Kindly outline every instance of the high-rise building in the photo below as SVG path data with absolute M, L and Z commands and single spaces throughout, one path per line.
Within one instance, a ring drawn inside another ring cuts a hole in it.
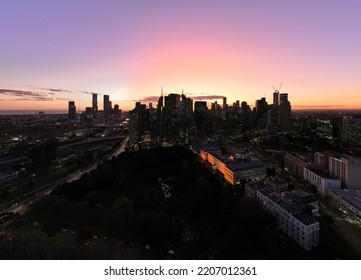
M 192 120 L 193 110 L 193 101 L 191 98 L 187 98 L 184 94 L 182 94 L 181 99 L 181 117 L 186 119 L 188 120 Z
M 68 106 L 68 114 L 69 120 L 75 120 L 76 118 L 76 109 L 75 102 L 73 101 L 69 101 Z
M 109 115 L 110 109 L 110 104 L 109 95 L 104 95 L 103 100 L 103 109 L 104 123 L 107 124 L 108 122 Z
M 115 104 L 114 107 L 114 113 L 115 117 L 119 120 L 120 117 L 121 119 L 122 111 L 120 109 L 118 104 Z
M 227 97 L 223 97 L 223 109 L 226 110 L 228 106 L 227 103 Z
M 288 93 L 283 93 L 279 95 L 279 105 L 278 118 L 279 122 L 278 124 L 280 129 L 283 130 L 288 130 L 291 126 L 291 105 L 289 101 L 288 100 Z
M 131 145 L 134 144 L 138 144 L 141 140 L 142 135 L 144 135 L 146 128 L 146 105 L 139 102 L 136 102 L 135 107 L 132 111 L 129 112 L 129 142 Z
M 97 94 L 95 93 L 93 93 L 92 96 L 92 108 L 94 116 L 96 113 L 97 115 L 98 109 Z
M 340 179 L 342 186 L 349 188 L 356 189 L 361 189 L 361 160 L 347 155 L 341 154 L 336 154 L 329 157 L 329 173 L 330 173 Z
M 266 127 L 267 119 L 268 104 L 266 101 L 266 97 L 265 99 L 264 97 L 259 100 L 256 100 L 255 109 L 255 125 L 256 125 L 261 128 L 265 128 Z
M 343 116 L 336 116 L 331 119 L 332 133 L 332 138 L 335 139 L 335 138 L 340 139 L 347 138 L 347 118 Z
M 280 91 L 276 90 L 275 91 L 273 94 L 273 105 L 274 105 L 278 106 L 279 102 L 279 92 Z
M 165 110 L 168 114 L 169 113 L 174 116 L 175 115 L 180 116 L 180 95 L 178 94 L 172 93 L 165 97 Z
M 205 136 L 208 134 L 209 128 L 208 110 L 207 103 L 206 101 L 195 101 L 194 106 L 194 119 L 197 130 L 199 136 Z

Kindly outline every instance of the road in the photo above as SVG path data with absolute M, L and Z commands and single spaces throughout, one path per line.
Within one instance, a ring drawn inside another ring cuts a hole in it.
M 117 156 L 122 153 L 125 149 L 129 140 L 129 135 L 123 141 L 120 147 L 110 155 L 108 155 L 101 160 L 84 169 L 76 171 L 58 180 L 39 187 L 36 189 L 31 191 L 31 194 L 25 194 L 26 198 L 20 201 L 13 203 L 10 207 L 0 210 L 0 213 L 5 212 L 12 212 L 22 214 L 26 211 L 29 205 L 44 195 L 50 194 L 56 187 L 61 185 L 67 182 L 71 182 L 80 178 L 83 174 L 88 173 L 93 170 L 97 168 L 98 163 L 100 163 L 106 159 L 110 159 L 115 156 Z

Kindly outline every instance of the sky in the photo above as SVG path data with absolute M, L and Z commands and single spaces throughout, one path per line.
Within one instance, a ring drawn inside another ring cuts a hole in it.
M 67 110 L 68 101 L 74 100 L 78 110 L 84 110 L 86 106 L 91 106 L 91 93 L 99 93 L 99 108 L 102 108 L 102 95 L 108 94 L 113 104 L 119 104 L 125 110 L 134 108 L 135 101 L 155 103 L 163 86 L 164 94 L 184 92 L 187 96 L 196 100 L 219 101 L 226 95 L 229 105 L 237 100 L 245 101 L 253 107 L 255 100 L 265 97 L 270 104 L 274 88 L 281 87 L 280 92 L 287 92 L 293 109 L 317 108 L 332 109 L 361 109 L 361 1 L 357 0 L 256 0 L 67 0 L 57 1 L 35 0 L 0 0 L 0 110 Z

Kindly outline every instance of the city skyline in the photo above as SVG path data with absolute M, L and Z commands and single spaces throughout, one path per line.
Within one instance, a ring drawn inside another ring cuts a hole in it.
M 68 101 L 75 101 L 78 110 L 83 110 L 91 104 L 91 94 L 109 95 L 112 101 L 123 109 L 130 110 L 136 101 L 148 102 L 154 97 L 159 97 L 163 86 L 164 94 L 184 92 L 190 99 L 220 102 L 225 95 L 230 102 L 245 101 L 252 107 L 256 100 L 265 97 L 271 104 L 273 89 L 283 84 L 280 92 L 287 92 L 291 95 L 292 109 L 361 109 L 360 82 L 359 78 L 361 57 L 359 50 L 361 46 L 358 12 L 361 5 L 357 0 L 344 3 L 337 1 L 308 1 L 293 3 L 285 1 L 205 1 L 110 1 L 64 1 L 55 4 L 38 1 L 3 1 L 0 5 L 0 29 L 3 39 L 0 48 L 0 110 L 66 110 Z

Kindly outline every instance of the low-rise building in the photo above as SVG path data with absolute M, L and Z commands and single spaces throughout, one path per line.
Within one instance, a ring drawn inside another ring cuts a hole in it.
M 259 191 L 265 189 L 269 189 L 273 192 L 283 192 L 288 190 L 288 187 L 289 183 L 284 178 L 278 177 L 273 177 L 275 178 L 270 178 L 260 181 L 251 181 L 246 183 L 245 186 L 245 196 L 249 198 L 256 199 L 257 195 L 257 191 Z
M 356 218 L 361 219 L 361 192 L 360 190 L 352 189 L 332 189 L 330 193 L 331 198 L 332 198 L 334 203 L 340 208 L 350 213 L 356 217 Z
M 257 197 L 257 191 L 259 191 L 265 189 L 269 189 L 272 187 L 264 182 L 266 181 L 250 181 L 252 182 L 247 182 L 245 185 L 245 197 L 253 199 L 256 199 Z
M 201 149 L 200 154 L 201 158 L 206 161 L 216 170 L 223 176 L 226 181 L 233 185 L 234 185 L 240 182 L 240 180 L 255 180 L 253 179 L 261 180 L 266 177 L 266 168 L 263 164 L 258 161 L 253 161 L 246 159 L 236 159 L 232 156 L 228 157 L 222 154 L 222 152 L 218 150 L 210 150 L 206 151 Z
M 271 186 L 273 192 L 282 192 L 287 191 L 289 186 L 289 182 L 288 181 L 281 177 L 272 177 L 265 180 L 265 183 Z
M 316 186 L 317 190 L 317 192 L 325 196 L 329 194 L 331 189 L 340 189 L 341 187 L 341 180 L 334 177 L 320 170 L 312 168 L 304 168 L 304 179 L 315 186 Z
M 306 250 L 308 251 L 319 245 L 319 231 L 320 229 L 319 222 L 304 212 L 307 206 L 311 208 L 314 215 L 318 215 L 318 203 L 312 197 L 312 196 L 302 191 L 298 190 L 290 192 L 277 193 L 273 192 L 269 189 L 265 189 L 257 191 L 257 200 L 262 206 L 267 211 L 275 217 L 278 221 L 280 226 L 285 233 L 294 240 Z
M 286 153 L 286 155 L 284 157 L 284 162 L 285 168 L 291 172 L 294 175 L 300 178 L 303 178 L 304 174 L 304 168 L 308 166 L 309 164 L 309 162 L 292 153 Z

